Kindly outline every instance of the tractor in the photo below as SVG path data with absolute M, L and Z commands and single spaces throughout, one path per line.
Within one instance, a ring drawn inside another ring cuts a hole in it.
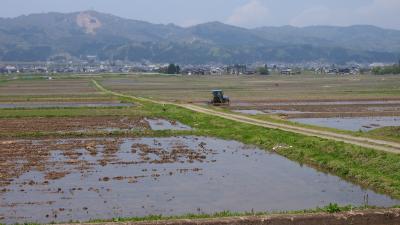
M 215 106 L 225 105 L 229 105 L 230 104 L 230 100 L 228 96 L 224 96 L 224 94 L 222 90 L 213 90 L 212 92 L 213 98 L 210 103 L 211 104 Z

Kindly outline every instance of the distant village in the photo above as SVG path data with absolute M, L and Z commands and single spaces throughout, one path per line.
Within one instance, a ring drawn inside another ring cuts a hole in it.
M 226 74 L 237 75 L 253 75 L 257 74 L 266 75 L 270 74 L 293 75 L 301 74 L 306 71 L 309 73 L 333 75 L 338 74 L 346 75 L 359 74 L 370 70 L 375 67 L 390 65 L 381 63 L 366 64 L 348 63 L 344 65 L 337 65 L 315 62 L 308 63 L 298 63 L 294 64 L 282 63 L 271 63 L 267 64 L 263 63 L 223 65 L 224 64 L 194 65 L 179 65 L 179 69 L 176 73 L 187 75 L 222 75 Z M 131 62 L 117 61 L 113 62 L 107 61 L 99 61 L 96 56 L 87 56 L 84 60 L 80 60 L 65 62 L 50 61 L 44 62 L 28 63 L 16 62 L 12 63 L 8 62 L 0 62 L 0 74 L 66 74 L 78 73 L 83 74 L 110 73 L 136 73 L 140 72 L 145 73 L 166 73 L 170 64 L 155 63 L 147 62 Z

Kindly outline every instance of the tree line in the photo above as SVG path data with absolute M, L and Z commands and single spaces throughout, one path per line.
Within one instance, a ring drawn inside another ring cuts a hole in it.
M 170 63 L 168 67 L 166 67 L 160 68 L 159 72 L 161 73 L 168 74 L 180 74 L 181 70 L 180 66 L 175 64 Z
M 372 73 L 376 75 L 395 74 L 400 74 L 400 61 L 399 64 L 390 66 L 378 67 L 376 67 L 372 69 Z

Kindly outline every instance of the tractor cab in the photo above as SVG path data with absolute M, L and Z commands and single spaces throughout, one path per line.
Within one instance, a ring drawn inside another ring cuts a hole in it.
M 222 90 L 213 90 L 212 92 L 213 98 L 210 104 L 217 105 L 223 105 L 227 104 L 228 105 L 230 104 L 230 100 L 228 96 L 224 96 L 224 94 Z

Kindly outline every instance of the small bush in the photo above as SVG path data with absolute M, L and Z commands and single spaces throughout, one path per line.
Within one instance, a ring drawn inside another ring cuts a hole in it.
M 337 203 L 331 203 L 323 209 L 325 210 L 325 211 L 329 213 L 336 213 L 341 212 L 341 210 Z

